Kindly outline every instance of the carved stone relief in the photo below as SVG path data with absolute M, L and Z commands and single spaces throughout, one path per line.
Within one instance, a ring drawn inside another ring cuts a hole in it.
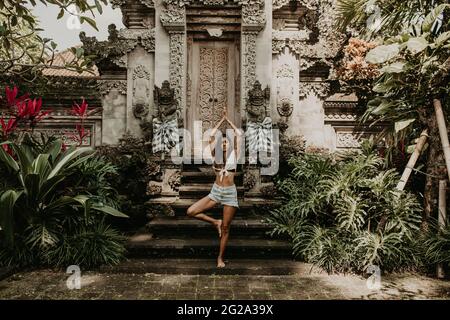
M 257 32 L 243 32 L 241 36 L 242 55 L 241 70 L 242 75 L 240 79 L 243 79 L 242 83 L 241 92 L 246 93 L 251 89 L 256 80 L 256 42 Z M 240 105 L 245 105 L 245 101 L 246 97 L 244 93 L 241 96 L 243 100 Z
M 134 68 L 132 76 L 133 80 L 133 95 L 132 99 L 133 112 L 134 116 L 138 119 L 143 119 L 148 115 L 150 107 L 150 81 L 151 77 L 150 72 L 144 65 L 139 65 Z
M 302 99 L 306 98 L 309 94 L 314 94 L 318 97 L 321 98 L 325 98 L 330 94 L 331 90 L 331 86 L 329 82 L 322 81 L 316 82 L 301 81 L 299 85 L 299 97 Z
M 341 48 L 345 40 L 345 35 L 338 31 L 335 25 L 336 17 L 337 13 L 335 1 L 331 0 L 316 1 L 312 0 L 301 0 L 297 2 L 312 11 L 310 15 L 306 15 L 299 25 L 303 30 L 295 31 L 273 31 L 272 46 L 273 53 L 281 53 L 285 47 L 288 47 L 291 51 L 299 56 L 300 64 L 300 71 L 305 70 L 319 61 L 333 69 L 333 60 L 336 56 Z M 275 9 L 285 5 L 287 0 L 274 0 L 274 5 Z M 315 33 L 314 41 L 311 41 L 311 33 Z M 318 22 L 312 24 L 311 19 Z
M 127 91 L 127 81 L 125 80 L 98 80 L 99 86 L 99 91 L 102 96 L 106 95 L 112 90 L 117 90 L 120 94 L 125 95 L 126 95 Z
M 170 56 L 169 77 L 169 81 L 171 86 L 175 91 L 175 98 L 179 106 L 183 106 L 184 94 L 184 85 L 183 80 L 185 76 L 184 70 L 185 60 L 185 32 L 170 32 Z
M 292 114 L 293 110 L 293 104 L 296 98 L 294 94 L 297 90 L 294 90 L 294 71 L 290 65 L 284 62 L 279 68 L 276 73 L 277 89 L 277 110 L 280 116 L 288 117 Z

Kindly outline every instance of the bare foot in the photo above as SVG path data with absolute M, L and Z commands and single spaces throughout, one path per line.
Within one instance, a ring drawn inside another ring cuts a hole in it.
M 219 237 L 223 236 L 222 235 L 222 220 L 217 220 L 217 222 L 215 224 L 219 234 Z
M 217 261 L 217 267 L 220 268 L 224 268 L 225 266 L 225 264 L 222 258 L 218 258 Z

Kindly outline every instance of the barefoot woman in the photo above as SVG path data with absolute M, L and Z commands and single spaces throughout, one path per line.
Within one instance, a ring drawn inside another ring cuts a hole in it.
M 228 241 L 231 222 L 238 208 L 237 191 L 234 181 L 234 176 L 236 171 L 239 154 L 240 139 L 241 133 L 225 115 L 212 131 L 210 135 L 210 143 L 211 153 L 214 159 L 213 166 L 216 176 L 214 184 L 209 195 L 201 199 L 189 207 L 187 211 L 188 216 L 193 217 L 211 223 L 217 228 L 220 239 L 220 245 L 219 254 L 217 260 L 217 267 L 221 268 L 225 267 L 224 258 L 225 249 Z M 224 120 L 228 121 L 236 133 L 236 139 L 235 148 L 227 153 L 228 141 L 224 138 L 222 148 L 218 148 L 223 154 L 221 164 L 217 164 L 215 154 L 216 146 L 215 135 L 218 129 Z M 217 204 L 223 204 L 223 220 L 215 219 L 205 214 L 204 212 L 214 207 Z

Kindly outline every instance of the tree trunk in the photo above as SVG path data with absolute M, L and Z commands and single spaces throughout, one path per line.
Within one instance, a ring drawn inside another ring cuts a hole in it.
M 439 99 L 434 99 L 433 102 L 436 117 L 439 130 L 440 138 L 445 159 L 447 171 L 447 173 L 450 181 L 450 148 L 447 128 L 446 127 L 445 119 L 441 103 Z
M 441 232 L 446 226 L 446 222 L 447 218 L 446 213 L 446 201 L 447 181 L 445 180 L 440 180 L 439 183 L 439 203 L 438 224 L 439 228 L 438 232 Z M 437 277 L 441 279 L 445 278 L 445 274 L 443 265 L 441 263 L 437 265 L 436 269 L 437 273 Z
M 428 112 L 427 122 L 429 135 L 428 142 L 428 150 L 426 167 L 426 178 L 424 192 L 424 209 L 422 219 L 422 231 L 428 231 L 428 224 L 431 217 L 437 217 L 438 193 L 438 181 L 442 179 L 446 179 L 446 174 L 445 163 L 443 157 L 443 153 L 441 145 L 436 117 L 433 112 Z
M 425 129 L 421 134 L 418 140 L 414 149 L 414 151 L 410 158 L 398 183 L 396 189 L 399 190 L 403 190 L 416 163 L 421 153 L 427 139 L 428 133 L 427 129 Z

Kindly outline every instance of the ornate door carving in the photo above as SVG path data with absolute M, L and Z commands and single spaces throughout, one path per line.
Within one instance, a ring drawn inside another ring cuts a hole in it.
M 192 123 L 201 119 L 203 131 L 213 127 L 221 118 L 226 108 L 229 118 L 236 122 L 237 117 L 235 104 L 236 76 L 236 49 L 233 43 L 225 41 L 201 41 L 193 43 L 190 53 L 189 77 L 192 82 L 191 91 L 191 102 L 187 116 L 192 127 Z

